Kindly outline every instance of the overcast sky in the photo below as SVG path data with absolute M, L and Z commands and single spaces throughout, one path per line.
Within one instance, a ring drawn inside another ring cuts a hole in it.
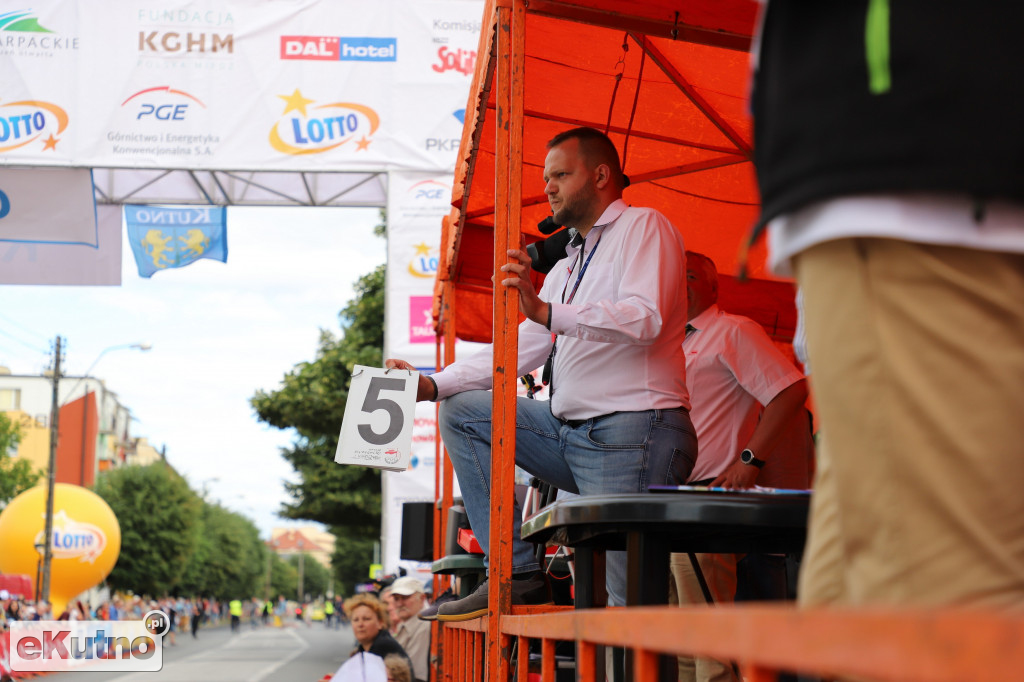
M 210 498 L 253 519 L 266 539 L 274 526 L 297 525 L 275 516 L 286 497 L 282 481 L 296 477 L 278 452 L 296 437 L 293 431 L 282 432 L 258 423 L 248 401 L 257 389 L 274 390 L 293 365 L 314 359 L 320 328 L 340 334 L 338 313 L 352 297 L 354 282 L 386 260 L 385 240 L 372 234 L 380 214 L 377 208 L 229 208 L 227 264 L 203 259 L 182 269 L 158 272 L 149 280 L 139 277 L 128 243 L 123 246 L 122 287 L 2 286 L 0 362 L 17 374 L 39 374 L 49 366 L 52 341 L 58 334 L 67 340 L 64 374 L 80 376 L 107 347 L 145 341 L 153 344 L 151 351 L 115 350 L 106 353 L 90 374 L 103 380 L 133 416 L 131 435 L 145 437 L 157 448 L 166 447 L 167 459 L 199 492 L 205 488 Z

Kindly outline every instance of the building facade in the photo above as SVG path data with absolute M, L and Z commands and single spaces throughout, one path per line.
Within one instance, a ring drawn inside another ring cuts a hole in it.
M 144 440 L 130 435 L 130 410 L 121 404 L 116 393 L 107 389 L 103 381 L 94 377 L 62 376 L 57 390 L 59 407 L 56 471 L 56 481 L 88 487 L 93 484 L 98 473 L 128 463 L 146 464 L 156 460 L 161 455 Z M 15 375 L 0 366 L 0 410 L 21 427 L 21 438 L 14 456 L 28 460 L 32 466 L 45 472 L 48 467 L 52 431 L 50 425 L 53 394 L 52 376 L 38 375 Z

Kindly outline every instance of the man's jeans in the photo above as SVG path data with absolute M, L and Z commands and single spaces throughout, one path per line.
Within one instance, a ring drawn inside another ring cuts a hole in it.
M 571 426 L 552 416 L 548 402 L 519 398 L 517 404 L 516 435 L 516 465 L 562 490 L 583 495 L 645 492 L 650 485 L 683 484 L 693 468 L 697 453 L 696 435 L 687 411 L 682 408 L 612 413 Z M 470 524 L 480 544 L 487 551 L 489 543 L 490 480 L 492 392 L 478 390 L 459 393 L 441 401 L 439 415 L 440 431 L 456 472 Z M 625 605 L 625 552 L 608 552 L 606 559 L 607 586 L 610 605 Z M 516 502 L 514 516 L 512 573 L 521 573 L 539 569 L 533 545 L 520 539 L 521 509 Z

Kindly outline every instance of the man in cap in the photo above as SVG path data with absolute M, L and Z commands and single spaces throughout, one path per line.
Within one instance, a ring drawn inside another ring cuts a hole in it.
M 417 618 L 418 614 L 425 606 L 425 591 L 423 583 L 413 576 L 404 576 L 395 580 L 390 587 L 390 593 L 398 626 L 394 629 L 394 637 L 406 652 L 413 664 L 413 675 L 416 680 L 425 682 L 428 678 L 430 639 L 430 622 Z

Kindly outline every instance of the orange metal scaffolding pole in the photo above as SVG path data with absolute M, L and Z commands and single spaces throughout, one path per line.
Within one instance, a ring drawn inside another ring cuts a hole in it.
M 513 514 L 516 393 L 518 373 L 518 290 L 502 286 L 500 267 L 510 261 L 506 250 L 520 246 L 524 72 L 525 50 L 525 4 L 523 0 L 501 0 L 497 3 L 496 88 L 496 110 L 495 114 L 497 159 L 495 196 L 497 208 L 494 235 L 493 398 L 490 520 L 488 632 L 485 637 L 486 681 L 495 682 L 507 680 L 511 639 L 501 632 L 500 618 L 510 613 Z

